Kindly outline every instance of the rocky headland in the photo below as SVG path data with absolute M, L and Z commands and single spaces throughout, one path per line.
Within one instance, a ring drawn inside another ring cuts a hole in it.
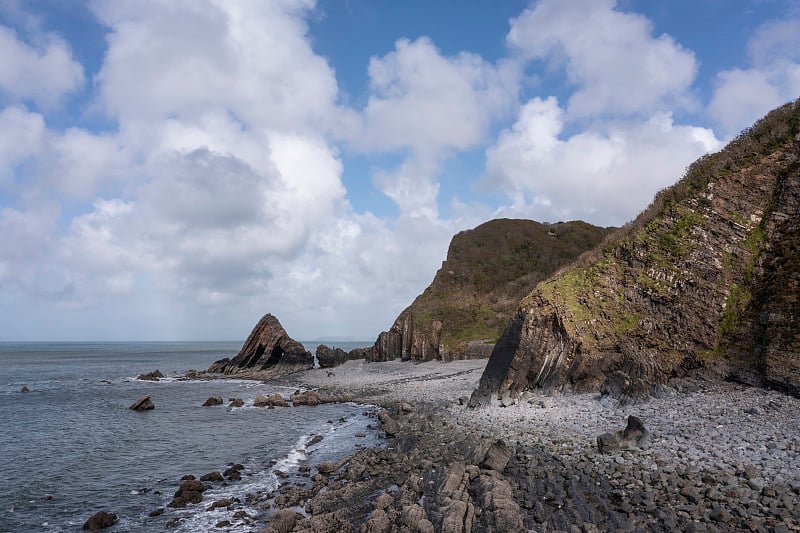
M 649 208 L 596 249 L 535 288 L 520 305 L 497 344 L 471 404 L 482 405 L 505 396 L 516 397 L 531 389 L 581 392 L 606 390 L 632 399 L 646 395 L 669 379 L 695 375 L 700 371 L 711 371 L 720 377 L 800 394 L 800 204 L 800 99 L 773 111 L 717 153 L 700 158 L 677 184 L 659 193 Z

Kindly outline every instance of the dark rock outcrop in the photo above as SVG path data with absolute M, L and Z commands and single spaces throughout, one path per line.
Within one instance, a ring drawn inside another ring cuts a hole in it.
M 470 405 L 479 405 L 507 394 L 518 396 L 524 389 L 599 391 L 605 384 L 612 390 L 622 382 L 621 396 L 643 397 L 658 384 L 703 370 L 758 385 L 769 385 L 800 395 L 800 321 L 797 316 L 800 278 L 800 99 L 772 112 L 718 153 L 693 162 L 682 181 L 658 194 L 652 204 L 636 220 L 606 240 L 603 246 L 584 255 L 576 264 L 541 283 L 521 304 L 495 347 Z
M 255 398 L 253 406 L 257 407 L 288 407 L 288 403 L 283 397 L 283 396 L 277 393 L 273 393 L 268 397 L 260 394 Z
M 113 513 L 109 513 L 104 511 L 100 511 L 91 516 L 82 526 L 82 530 L 97 531 L 111 527 L 117 522 L 117 516 Z
M 339 348 L 334 347 L 332 348 L 324 344 L 320 344 L 316 350 L 316 355 L 320 368 L 332 368 L 340 365 L 350 359 L 349 353 Z
M 222 397 L 210 397 L 201 405 L 204 407 L 222 405 L 223 401 Z
M 194 479 L 187 479 L 182 482 L 179 488 L 174 495 L 174 497 L 167 506 L 171 508 L 182 508 L 189 504 L 196 504 L 202 502 L 202 492 L 206 490 L 207 486 L 201 481 Z
M 26 393 L 30 392 L 30 389 L 25 385 L 23 385 L 20 390 L 21 393 Z
M 223 364 L 224 359 L 216 362 L 209 368 L 209 372 L 222 370 L 226 375 L 243 375 L 249 377 L 265 379 L 277 377 L 312 368 L 314 363 L 313 355 L 304 348 L 302 344 L 296 341 L 289 336 L 276 318 L 270 314 L 265 314 L 254 328 L 237 355 L 227 363 Z
M 150 399 L 150 395 L 144 395 L 137 400 L 128 408 L 136 411 L 143 411 L 150 410 L 154 409 L 154 404 Z
M 230 363 L 231 359 L 227 357 L 216 361 L 207 369 L 207 373 L 224 373 L 225 369 Z
M 144 374 L 140 374 L 137 378 L 137 380 L 157 381 L 165 376 L 158 369 L 151 372 Z

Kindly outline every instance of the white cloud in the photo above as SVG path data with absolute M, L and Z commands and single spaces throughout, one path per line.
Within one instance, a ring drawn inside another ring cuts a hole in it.
M 381 57 L 372 57 L 369 66 L 371 95 L 363 111 L 363 128 L 353 141 L 362 150 L 383 151 L 407 151 L 406 158 L 397 168 L 377 172 L 374 181 L 386 195 L 394 201 L 404 214 L 434 217 L 438 214 L 437 199 L 439 188 L 436 175 L 443 161 L 451 151 L 465 150 L 485 142 L 491 122 L 509 111 L 517 93 L 519 72 L 512 63 L 491 64 L 474 54 L 462 52 L 454 56 L 444 56 L 428 38 L 412 41 L 401 39 L 395 43 L 395 50 Z
M 512 127 L 501 134 L 496 144 L 487 150 L 487 170 L 490 184 L 503 190 L 512 201 L 511 207 L 500 210 L 499 215 L 528 216 L 537 220 L 551 221 L 580 219 L 603 225 L 619 225 L 631 219 L 648 204 L 657 191 L 677 181 L 689 163 L 704 153 L 720 148 L 720 144 L 709 129 L 674 125 L 670 114 L 655 113 L 646 121 L 613 122 L 562 139 L 565 113 L 553 96 L 545 100 L 534 98 L 522 107 L 519 118 Z
M 11 186 L 16 176 L 14 167 L 23 163 L 33 156 L 41 152 L 46 143 L 47 137 L 46 127 L 42 116 L 22 108 L 10 107 L 0 111 L 0 190 L 4 185 Z
M 569 99 L 567 109 L 571 117 L 623 114 L 647 114 L 666 108 L 695 106 L 689 90 L 697 71 L 697 63 L 692 52 L 684 48 L 668 35 L 654 37 L 652 24 L 641 15 L 616 10 L 616 0 L 543 0 L 511 21 L 511 28 L 507 38 L 508 44 L 525 58 L 547 61 L 554 70 L 564 68 L 568 82 L 577 88 Z
M 70 48 L 64 41 L 53 35 L 44 35 L 40 46 L 33 46 L 20 40 L 13 29 L 0 25 L 0 57 L 4 57 L 0 64 L 0 95 L 14 103 L 31 102 L 45 108 L 54 106 L 68 93 L 80 87 L 83 82 L 83 68 L 79 63 L 73 60 Z
M 748 49 L 752 64 L 751 69 L 735 68 L 718 73 L 715 90 L 708 108 L 709 113 L 722 128 L 724 134 L 729 137 L 734 135 L 754 122 L 772 109 L 800 96 L 800 19 L 791 19 L 764 24 L 756 30 L 748 43 Z

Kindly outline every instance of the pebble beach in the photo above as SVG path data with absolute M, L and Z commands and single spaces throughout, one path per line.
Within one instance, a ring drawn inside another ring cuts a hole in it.
M 647 401 L 624 406 L 595 394 L 542 395 L 529 392 L 510 405 L 497 402 L 486 408 L 470 409 L 462 404 L 477 385 L 486 359 L 447 363 L 351 362 L 331 370 L 317 369 L 292 376 L 292 380 L 305 387 L 353 395 L 361 401 L 381 405 L 397 426 L 384 449 L 358 451 L 339 473 L 317 479 L 329 494 L 367 483 L 374 489 L 359 519 L 349 521 L 354 531 L 397 531 L 412 530 L 459 531 L 800 531 L 800 399 L 774 391 L 715 381 L 695 380 L 672 383 Z M 649 434 L 635 446 L 602 455 L 597 448 L 598 435 L 623 429 L 631 414 L 641 420 Z M 325 517 L 307 514 L 308 505 L 294 530 L 325 530 Z M 359 480 L 362 465 L 372 464 L 372 471 Z M 320 489 L 307 486 L 310 503 Z M 489 460 L 499 450 L 501 468 Z

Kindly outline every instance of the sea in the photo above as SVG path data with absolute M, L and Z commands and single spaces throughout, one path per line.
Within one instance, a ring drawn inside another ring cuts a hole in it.
M 233 523 L 225 531 L 253 531 L 224 508 L 207 511 L 212 502 L 225 498 L 239 498 L 236 510 L 261 519 L 266 511 L 249 495 L 263 496 L 279 487 L 281 472 L 298 477 L 298 466 L 343 458 L 362 447 L 381 445 L 374 424 L 374 407 L 350 403 L 268 409 L 251 406 L 256 395 L 278 392 L 288 397 L 295 389 L 248 380 L 184 380 L 179 377 L 191 369 L 203 370 L 219 358 L 235 356 L 241 346 L 240 342 L 143 342 L 135 343 L 0 343 L 0 532 L 78 532 L 89 517 L 100 510 L 116 514 L 118 522 L 109 532 L 142 532 L 169 529 L 178 532 L 212 531 L 224 519 Z M 216 484 L 204 493 L 203 502 L 183 509 L 167 508 L 183 477 L 227 470 L 231 464 L 243 465 L 242 480 Z M 130 410 L 128 406 L 147 393 L 156 407 L 143 413 Z M 137 376 L 157 369 L 167 377 L 156 382 L 137 380 Z M 224 405 L 202 408 L 202 404 L 211 396 L 224 398 Z M 346 350 L 368 344 L 340 342 L 333 344 Z M 230 407 L 230 398 L 243 398 L 244 407 Z M 313 353 L 318 343 L 303 343 Z M 322 436 L 320 443 L 309 445 L 315 436 Z

